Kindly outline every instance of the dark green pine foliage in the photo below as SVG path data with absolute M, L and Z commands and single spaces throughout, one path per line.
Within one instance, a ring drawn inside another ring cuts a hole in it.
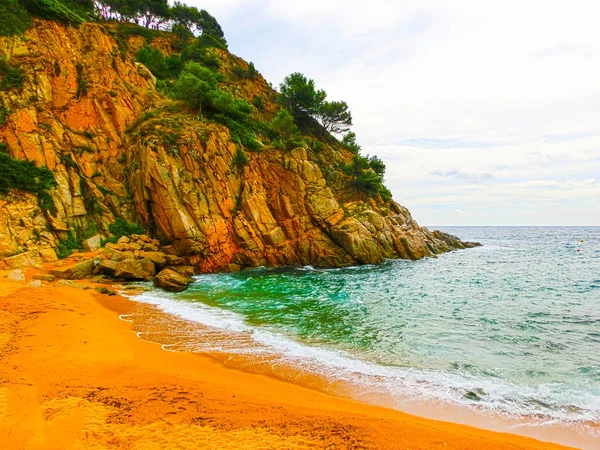
M 3 0 L 0 4 L 0 35 L 9 36 L 22 33 L 30 26 L 31 20 L 30 16 L 20 3 L 16 0 Z

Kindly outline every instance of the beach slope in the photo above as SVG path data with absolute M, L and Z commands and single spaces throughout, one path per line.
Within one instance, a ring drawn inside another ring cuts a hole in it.
M 34 289 L 26 283 L 0 280 L 0 441 L 4 449 L 105 448 L 151 449 L 243 448 L 286 449 L 312 448 L 443 449 L 555 449 L 563 447 L 513 435 L 490 432 L 465 426 L 430 420 L 334 397 L 267 377 L 229 369 L 209 358 L 189 353 L 166 352 L 158 345 L 138 339 L 128 323 L 119 319 L 119 314 L 131 311 L 133 303 L 119 296 L 110 297 L 91 291 L 48 285 Z

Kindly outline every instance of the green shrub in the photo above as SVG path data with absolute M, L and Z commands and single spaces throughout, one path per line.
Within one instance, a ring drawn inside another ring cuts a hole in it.
M 370 168 L 381 178 L 384 176 L 386 168 L 385 163 L 379 158 L 375 155 L 366 157 L 368 158 Z
M 241 79 L 254 79 L 258 73 L 253 63 L 251 61 L 248 65 L 248 69 L 244 69 L 238 65 L 234 66 L 232 70 L 232 73 L 237 77 Z
M 79 172 L 79 167 L 77 163 L 72 159 L 71 155 L 65 154 L 61 154 L 59 158 L 60 162 L 68 168 L 71 168 Z
M 324 147 L 324 145 L 322 142 L 318 141 L 314 141 L 311 143 L 311 147 L 314 151 L 319 153 L 319 152 L 323 151 Z
M 0 126 L 2 126 L 6 124 L 7 123 L 7 119 L 11 112 L 8 108 L 5 107 L 0 98 Z
M 144 65 L 160 80 L 171 79 L 176 77 L 182 71 L 182 61 L 179 55 L 176 54 L 165 57 L 159 49 L 150 47 L 149 45 L 145 44 L 136 52 L 136 60 Z
M 31 18 L 27 12 L 17 0 L 3 0 L 0 6 L 0 35 L 9 36 L 23 33 L 30 26 Z
M 76 64 L 77 80 L 77 86 L 76 97 L 79 98 L 87 95 L 90 85 L 90 83 L 85 74 L 83 66 L 80 62 Z
M 371 166 L 370 159 L 355 154 L 350 164 L 341 164 L 342 170 L 351 177 L 348 185 L 354 189 L 367 195 L 372 197 L 378 194 L 386 201 L 391 200 L 391 193 L 383 184 L 382 178 Z
M 357 144 L 356 139 L 356 134 L 353 132 L 348 132 L 343 138 L 341 142 L 342 146 L 346 149 L 357 155 L 359 154 L 361 149 L 360 145 Z
M 215 41 L 212 37 L 204 35 L 185 47 L 181 54 L 181 61 L 191 61 L 202 64 L 202 65 L 215 71 L 220 68 L 220 62 L 217 56 L 209 52 L 207 48 L 216 46 L 214 45 L 206 45 L 217 41 Z
M 128 236 L 132 234 L 143 234 L 145 231 L 143 227 L 138 224 L 134 223 L 130 223 L 123 219 L 119 217 L 108 227 L 110 232 L 113 236 L 112 240 L 116 241 L 123 236 Z
M 82 242 L 73 232 L 69 232 L 68 237 L 66 240 L 59 242 L 56 249 L 56 253 L 59 259 L 63 259 L 67 257 L 71 254 L 73 250 L 79 250 L 83 249 Z
M 20 0 L 20 2 L 28 12 L 35 16 L 46 19 L 60 21 L 66 23 L 78 24 L 84 22 L 84 18 L 79 14 L 72 10 L 64 4 L 57 0 Z
M 196 39 L 196 45 L 200 48 L 218 48 L 222 50 L 227 51 L 227 46 L 223 42 L 218 39 L 207 33 L 203 33 L 201 36 Z
M 297 147 L 301 147 L 305 145 L 299 130 L 295 123 L 294 118 L 287 109 L 281 109 L 277 115 L 271 120 L 271 127 L 278 133 L 280 144 L 279 142 L 276 148 L 290 149 Z
M 36 194 L 38 198 L 39 204 L 44 211 L 49 211 L 52 215 L 56 214 L 57 210 L 53 200 L 48 191 L 57 184 L 56 183 L 54 176 L 50 170 L 45 167 L 36 167 L 33 162 L 15 159 L 8 155 L 8 151 L 5 144 L 0 144 L 0 176 L 0 193 L 7 193 L 12 189 L 18 189 Z
M 6 59 L 0 57 L 0 90 L 8 90 L 14 88 L 22 88 L 24 80 L 21 71 L 19 67 L 11 65 Z
M 255 96 L 252 101 L 253 106 L 259 111 L 264 113 L 265 111 L 265 105 L 263 97 L 259 95 Z
M 229 130 L 233 141 L 242 144 L 247 150 L 256 151 L 261 149 L 261 145 L 258 141 L 255 132 L 252 127 L 252 122 L 240 122 L 222 114 L 214 114 L 213 119 L 217 122 L 226 126 Z
M 184 67 L 183 71 L 176 81 L 173 86 L 173 95 L 177 98 L 187 102 L 195 109 L 200 112 L 206 112 L 210 114 L 220 114 L 235 120 L 241 121 L 247 118 L 252 112 L 252 106 L 242 99 L 236 99 L 231 93 L 218 89 L 219 82 L 223 80 L 222 76 L 213 72 L 197 63 L 191 62 Z
M 238 169 L 243 170 L 244 167 L 249 163 L 249 159 L 247 155 L 242 148 L 238 146 L 236 153 L 232 159 L 231 161 L 232 165 L 236 166 Z

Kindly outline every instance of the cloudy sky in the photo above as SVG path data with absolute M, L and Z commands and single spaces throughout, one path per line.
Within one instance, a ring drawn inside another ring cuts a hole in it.
M 330 100 L 347 100 L 354 117 L 354 128 L 365 153 L 380 155 L 387 165 L 386 181 L 397 201 L 408 207 L 422 225 L 600 225 L 600 5 L 596 1 L 478 0 L 361 1 L 323 0 L 286 1 L 280 0 L 187 0 L 191 4 L 209 10 L 222 25 L 232 52 L 254 63 L 267 80 L 277 86 L 287 74 L 299 70 L 315 80 L 318 87 L 327 90 Z

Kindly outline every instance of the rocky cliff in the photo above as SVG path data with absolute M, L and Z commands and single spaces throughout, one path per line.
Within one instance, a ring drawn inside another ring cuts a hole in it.
M 232 162 L 239 144 L 233 141 L 228 128 L 189 112 L 182 103 L 168 99 L 156 90 L 156 81 L 148 69 L 134 60 L 135 51 L 146 42 L 143 36 L 120 36 L 110 24 L 83 24 L 76 28 L 45 21 L 38 21 L 20 37 L 0 37 L 0 56 L 19 71 L 22 83 L 14 87 L 5 82 L 0 91 L 0 140 L 12 158 L 34 162 L 36 166 L 45 166 L 53 173 L 57 184 L 49 191 L 56 209 L 42 210 L 35 194 L 14 190 L 0 197 L 0 258 L 25 253 L 33 258 L 53 259 L 56 246 L 69 237 L 111 236 L 108 227 L 118 216 L 140 224 L 174 253 L 184 257 L 200 272 L 236 270 L 246 267 L 283 265 L 328 267 L 377 262 L 389 257 L 416 259 L 471 245 L 449 235 L 420 228 L 405 207 L 377 196 L 371 198 L 347 188 L 347 177 L 338 165 L 351 160 L 353 154 L 330 139 L 309 138 L 314 145 L 278 151 L 265 138 L 259 151 L 248 152 L 249 163 L 241 168 Z M 223 50 L 213 49 L 225 79 L 223 88 L 250 101 L 259 94 L 266 101 L 262 113 L 267 120 L 276 109 L 276 94 L 261 76 L 239 80 L 230 74 L 234 66 L 248 67 L 245 62 Z M 147 42 L 167 54 L 175 50 L 168 36 L 159 35 Z

